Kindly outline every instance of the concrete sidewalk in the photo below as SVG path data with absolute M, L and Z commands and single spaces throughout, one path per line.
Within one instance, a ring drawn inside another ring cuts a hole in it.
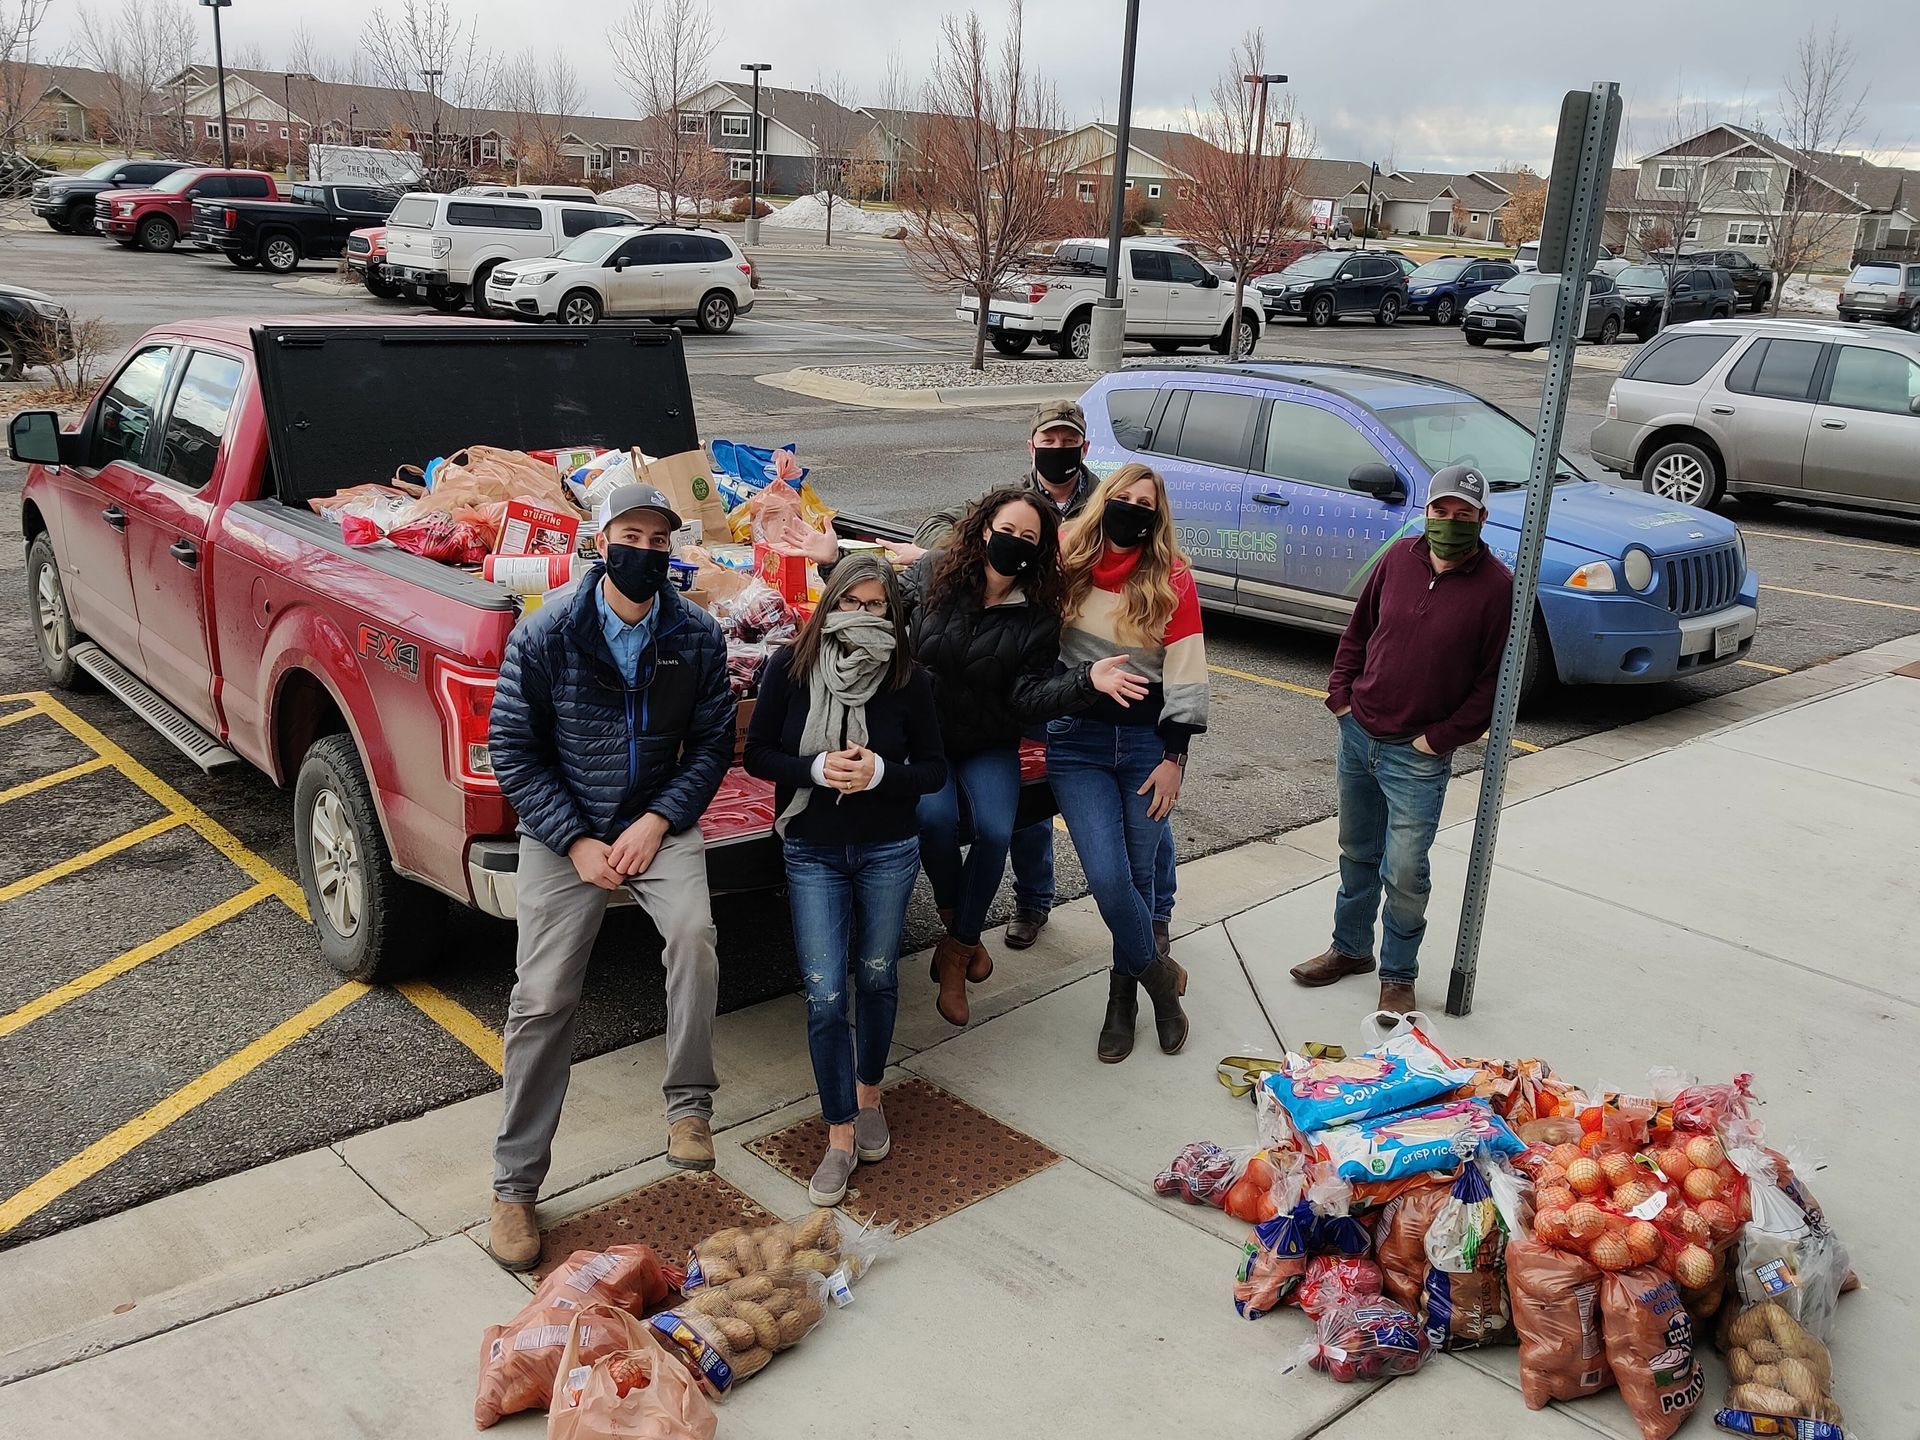
M 1060 1163 L 907 1237 L 862 1283 L 855 1303 L 738 1392 L 721 1411 L 723 1437 L 972 1437 L 1055 1432 L 1105 1436 L 1259 1433 L 1271 1437 L 1619 1437 L 1639 1433 L 1613 1394 L 1533 1414 L 1520 1403 L 1512 1348 L 1438 1358 L 1417 1375 L 1375 1386 L 1343 1386 L 1305 1369 L 1282 1373 L 1310 1328 L 1291 1310 L 1248 1324 L 1233 1313 L 1229 1291 L 1244 1225 L 1152 1195 L 1149 1180 L 1187 1140 L 1249 1141 L 1253 1116 L 1212 1081 L 1215 1059 L 1318 1037 L 1353 1045 L 1371 985 L 1301 991 L 1285 970 L 1325 944 L 1335 883 L 1332 820 L 1182 866 L 1177 953 L 1191 973 L 1192 1040 L 1172 1059 L 1143 1044 L 1123 1066 L 1097 1065 L 1092 1048 L 1105 996 L 1103 931 L 1085 901 L 1061 910 L 1034 951 L 1004 955 L 959 1035 L 935 1017 L 923 964 L 903 960 L 897 1073 L 925 1078 L 1060 1152 Z M 1834 1343 L 1837 1396 L 1861 1437 L 1920 1434 L 1920 1403 L 1901 1359 L 1920 1326 L 1920 1251 L 1903 1227 L 1920 1168 L 1907 1142 L 1920 1094 L 1914 1061 L 1920 979 L 1909 957 L 1920 936 L 1920 680 L 1891 673 L 1920 661 L 1920 636 L 1517 761 L 1511 774 L 1474 1015 L 1440 1015 L 1478 776 L 1456 780 L 1435 862 L 1425 1000 L 1442 1043 L 1463 1054 L 1543 1057 L 1576 1082 L 1633 1085 L 1658 1063 L 1719 1077 L 1750 1068 L 1775 1142 L 1815 1141 L 1832 1164 L 1814 1182 L 1867 1287 L 1842 1305 Z M 524 1303 L 526 1286 L 493 1266 L 479 1247 L 497 1095 L 487 1095 L 0 1254 L 0 1434 L 122 1437 L 461 1436 L 470 1430 L 479 1336 Z M 550 1223 L 665 1175 L 656 1040 L 577 1066 L 543 1217 Z M 721 1020 L 720 1174 L 780 1215 L 804 1214 L 804 1192 L 744 1147 L 814 1111 L 800 1004 L 790 997 Z M 1726 1377 L 1711 1360 L 1707 1397 L 1682 1434 L 1706 1435 Z M 543 1434 L 542 1415 L 504 1421 L 504 1435 Z

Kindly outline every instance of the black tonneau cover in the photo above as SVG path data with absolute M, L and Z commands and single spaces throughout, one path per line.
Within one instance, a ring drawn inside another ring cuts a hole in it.
M 360 483 L 386 483 L 400 465 L 421 465 L 474 443 L 516 449 L 575 447 L 640 448 L 657 457 L 694 449 L 700 444 L 679 332 L 656 326 L 551 327 L 449 320 L 391 324 L 259 326 L 252 331 L 278 499 L 294 507 Z

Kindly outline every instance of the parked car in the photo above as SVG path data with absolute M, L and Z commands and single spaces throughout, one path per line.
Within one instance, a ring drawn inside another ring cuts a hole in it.
M 1394 261 L 1404 275 L 1409 276 L 1419 268 L 1419 263 L 1400 251 L 1389 249 L 1385 250 L 1373 249 L 1369 253 L 1384 256 Z
M 1407 274 L 1392 256 L 1378 252 L 1328 251 L 1306 256 L 1261 286 L 1262 306 L 1270 320 L 1292 315 L 1320 328 L 1350 314 L 1371 314 L 1378 325 L 1393 325 L 1408 304 Z
M 399 299 L 402 293 L 385 278 L 386 243 L 387 226 L 381 225 L 354 230 L 349 236 L 345 248 L 345 263 L 350 274 L 361 280 L 371 294 L 383 299 Z
M 73 353 L 73 334 L 69 312 L 54 298 L 36 290 L 0 283 L 0 380 L 18 380 L 27 368 L 70 358 Z
M 1467 301 L 1513 277 L 1517 272 L 1510 262 L 1457 256 L 1436 259 L 1418 267 L 1408 275 L 1407 313 L 1426 316 L 1436 325 L 1447 326 L 1457 322 Z
M 229 199 L 278 199 L 279 193 L 272 176 L 258 170 L 178 169 L 148 189 L 111 190 L 95 198 L 95 228 L 127 248 L 136 245 L 149 252 L 166 252 L 193 229 L 193 204 L 198 200 Z
M 63 233 L 89 233 L 94 230 L 95 199 L 106 191 L 145 189 L 179 170 L 195 168 L 183 162 L 156 160 L 118 159 L 104 161 L 75 176 L 54 175 L 34 182 L 29 207 L 54 230 Z
M 1433 472 L 1453 463 L 1471 463 L 1490 483 L 1487 542 L 1509 565 L 1514 561 L 1535 437 L 1523 423 L 1458 386 L 1375 368 L 1316 362 L 1247 364 L 1203 371 L 1127 369 L 1105 377 L 1084 394 L 1093 468 L 1102 474 L 1131 459 L 1151 464 L 1166 477 L 1182 547 L 1191 559 L 1204 605 L 1274 622 L 1328 632 L 1342 630 L 1369 570 L 1383 547 L 1417 529 Z M 1548 679 L 1595 684 L 1653 684 L 1732 663 L 1749 652 L 1757 622 L 1757 581 L 1748 566 L 1737 527 L 1718 517 L 1674 510 L 1670 502 L 1582 477 L 1563 457 L 1551 506 L 1525 688 L 1534 695 Z
M 1490 339 L 1520 341 L 1525 349 L 1538 346 L 1524 341 L 1531 293 L 1539 287 L 1561 278 L 1534 270 L 1518 272 L 1502 284 L 1468 302 L 1463 311 L 1463 335 L 1469 345 L 1482 346 Z M 1624 327 L 1624 303 L 1611 278 L 1594 271 L 1587 278 L 1585 318 L 1581 338 L 1612 345 Z
M 487 282 L 494 267 L 507 261 L 550 258 L 576 238 L 594 230 L 635 224 L 635 217 L 624 210 L 570 201 L 518 200 L 422 193 L 405 195 L 388 216 L 385 280 L 399 291 L 422 297 L 439 310 L 455 311 L 471 300 L 477 313 L 485 313 Z
M 507 186 L 495 184 L 462 186 L 451 193 L 464 196 L 485 196 L 516 199 L 540 199 L 577 201 L 596 203 L 599 198 L 593 190 L 584 186 L 558 185 Z
M 1344 213 L 1340 213 L 1333 218 L 1328 228 L 1335 239 L 1350 240 L 1353 236 L 1354 227 L 1350 216 Z
M 1596 247 L 1596 255 L 1592 270 L 1597 273 L 1612 274 L 1629 264 L 1604 243 Z M 1512 262 L 1518 271 L 1527 272 L 1538 270 L 1538 241 L 1528 241 L 1517 246 Z
M 1123 239 L 1126 339 L 1147 341 L 1159 353 L 1173 353 L 1185 347 L 1203 344 L 1224 355 L 1232 329 L 1233 286 L 1208 270 L 1176 241 L 1155 236 Z M 1062 241 L 1043 264 L 1017 276 L 991 298 L 988 320 L 990 341 L 1001 354 L 1021 354 L 1037 339 L 1063 358 L 1085 359 L 1090 351 L 1091 319 L 1095 302 L 1103 296 L 1108 260 L 1107 241 L 1081 238 Z M 1260 323 L 1249 292 L 1240 335 L 1244 354 L 1258 341 Z M 974 296 L 962 295 L 955 316 L 970 325 L 977 323 L 978 307 Z
M 1590 448 L 1595 462 L 1639 481 L 1650 495 L 1711 509 L 1727 494 L 1751 503 L 1795 500 L 1920 516 L 1920 340 L 1891 331 L 1864 331 L 1817 321 L 1740 319 L 1673 326 L 1637 353 L 1611 389 L 1605 419 L 1592 434 Z
M 1670 275 L 1663 265 L 1628 266 L 1612 277 L 1622 299 L 1624 326 L 1645 342 L 1665 324 L 1686 323 L 1694 320 L 1732 317 L 1738 300 L 1729 272 L 1715 267 L 1679 268 Z
M 1728 272 L 1739 300 L 1750 311 L 1757 312 L 1766 307 L 1772 296 L 1774 277 L 1770 270 L 1757 264 L 1743 251 L 1736 249 L 1698 250 L 1682 252 L 1679 259 L 1692 265 L 1717 267 Z M 1650 257 L 1658 263 L 1660 257 Z
M 398 202 L 400 192 L 352 184 L 295 183 L 287 200 L 198 200 L 194 203 L 192 239 L 197 248 L 221 252 L 240 269 L 257 264 L 278 275 L 292 272 L 304 259 L 332 259 L 344 254 L 350 233 L 374 220 L 384 219 Z
M 1537 241 L 1528 241 L 1517 246 L 1512 261 L 1518 272 L 1531 272 L 1537 270 L 1539 246 Z
M 1868 263 L 1856 266 L 1843 284 L 1838 303 L 1838 312 L 1843 320 L 1851 323 L 1870 318 L 1920 332 L 1920 264 Z
M 753 265 L 736 244 L 724 234 L 696 227 L 628 226 L 589 231 L 551 259 L 508 262 L 496 266 L 489 276 L 486 303 L 494 312 L 543 320 L 554 318 L 567 325 L 593 325 L 604 319 L 645 319 L 664 323 L 695 322 L 703 333 L 721 334 L 731 330 L 735 317 L 753 309 Z

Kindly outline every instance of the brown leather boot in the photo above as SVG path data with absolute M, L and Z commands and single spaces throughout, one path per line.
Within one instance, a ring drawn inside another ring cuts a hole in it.
M 1290 974 L 1295 981 L 1308 987 L 1318 987 L 1332 984 L 1344 978 L 1373 971 L 1376 963 L 1372 957 L 1348 957 L 1330 946 L 1324 953 L 1292 968 Z
M 1188 977 L 1185 969 L 1165 955 L 1159 955 L 1138 977 L 1140 989 L 1144 990 L 1153 1004 L 1158 1042 L 1164 1054 L 1176 1054 L 1183 1048 L 1189 1033 L 1189 1023 L 1180 1004 L 1180 997 L 1185 991 Z
M 943 1019 L 956 1026 L 965 1027 L 970 1021 L 970 1010 L 966 988 L 968 967 L 972 950 L 948 934 L 937 941 L 932 960 L 933 974 L 939 985 L 936 1007 Z
M 969 958 L 966 970 L 966 979 L 971 983 L 980 983 L 989 979 L 993 971 L 993 958 L 982 942 L 975 942 L 969 949 Z
M 1154 919 L 1151 923 L 1152 932 L 1154 936 L 1157 953 L 1163 957 L 1169 957 L 1171 941 L 1169 920 Z
M 668 1163 L 678 1169 L 694 1171 L 712 1171 L 715 1167 L 716 1154 L 709 1120 L 704 1115 L 691 1115 L 672 1122 L 669 1127 Z
M 540 1260 L 542 1246 L 533 1203 L 510 1202 L 495 1198 L 491 1206 L 487 1251 L 496 1264 L 511 1272 L 523 1272 L 533 1269 Z
M 1403 1015 L 1416 1008 L 1415 990 L 1412 983 L 1382 980 L 1377 1010 Z
M 1138 1013 L 1138 981 L 1115 968 L 1110 973 L 1109 999 L 1097 1045 L 1097 1057 L 1103 1063 L 1120 1063 L 1130 1054 L 1134 1044 Z
M 1004 942 L 1010 949 L 1021 950 L 1031 947 L 1036 941 L 1042 928 L 1048 923 L 1048 912 L 1017 908 L 1005 929 Z

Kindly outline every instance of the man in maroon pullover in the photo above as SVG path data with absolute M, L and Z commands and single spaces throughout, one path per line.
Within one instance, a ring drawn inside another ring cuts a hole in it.
M 1321 986 L 1374 970 L 1373 940 L 1385 890 L 1379 1009 L 1402 1014 L 1415 1007 L 1414 986 L 1430 888 L 1429 857 L 1451 772 L 1451 753 L 1485 733 L 1510 622 L 1512 575 L 1481 541 L 1488 485 L 1480 472 L 1462 464 L 1439 470 L 1430 483 L 1424 534 L 1393 542 L 1378 558 L 1339 645 L 1328 685 L 1328 708 L 1339 718 L 1338 783 L 1341 882 L 1330 949 L 1290 971 L 1302 985 Z

